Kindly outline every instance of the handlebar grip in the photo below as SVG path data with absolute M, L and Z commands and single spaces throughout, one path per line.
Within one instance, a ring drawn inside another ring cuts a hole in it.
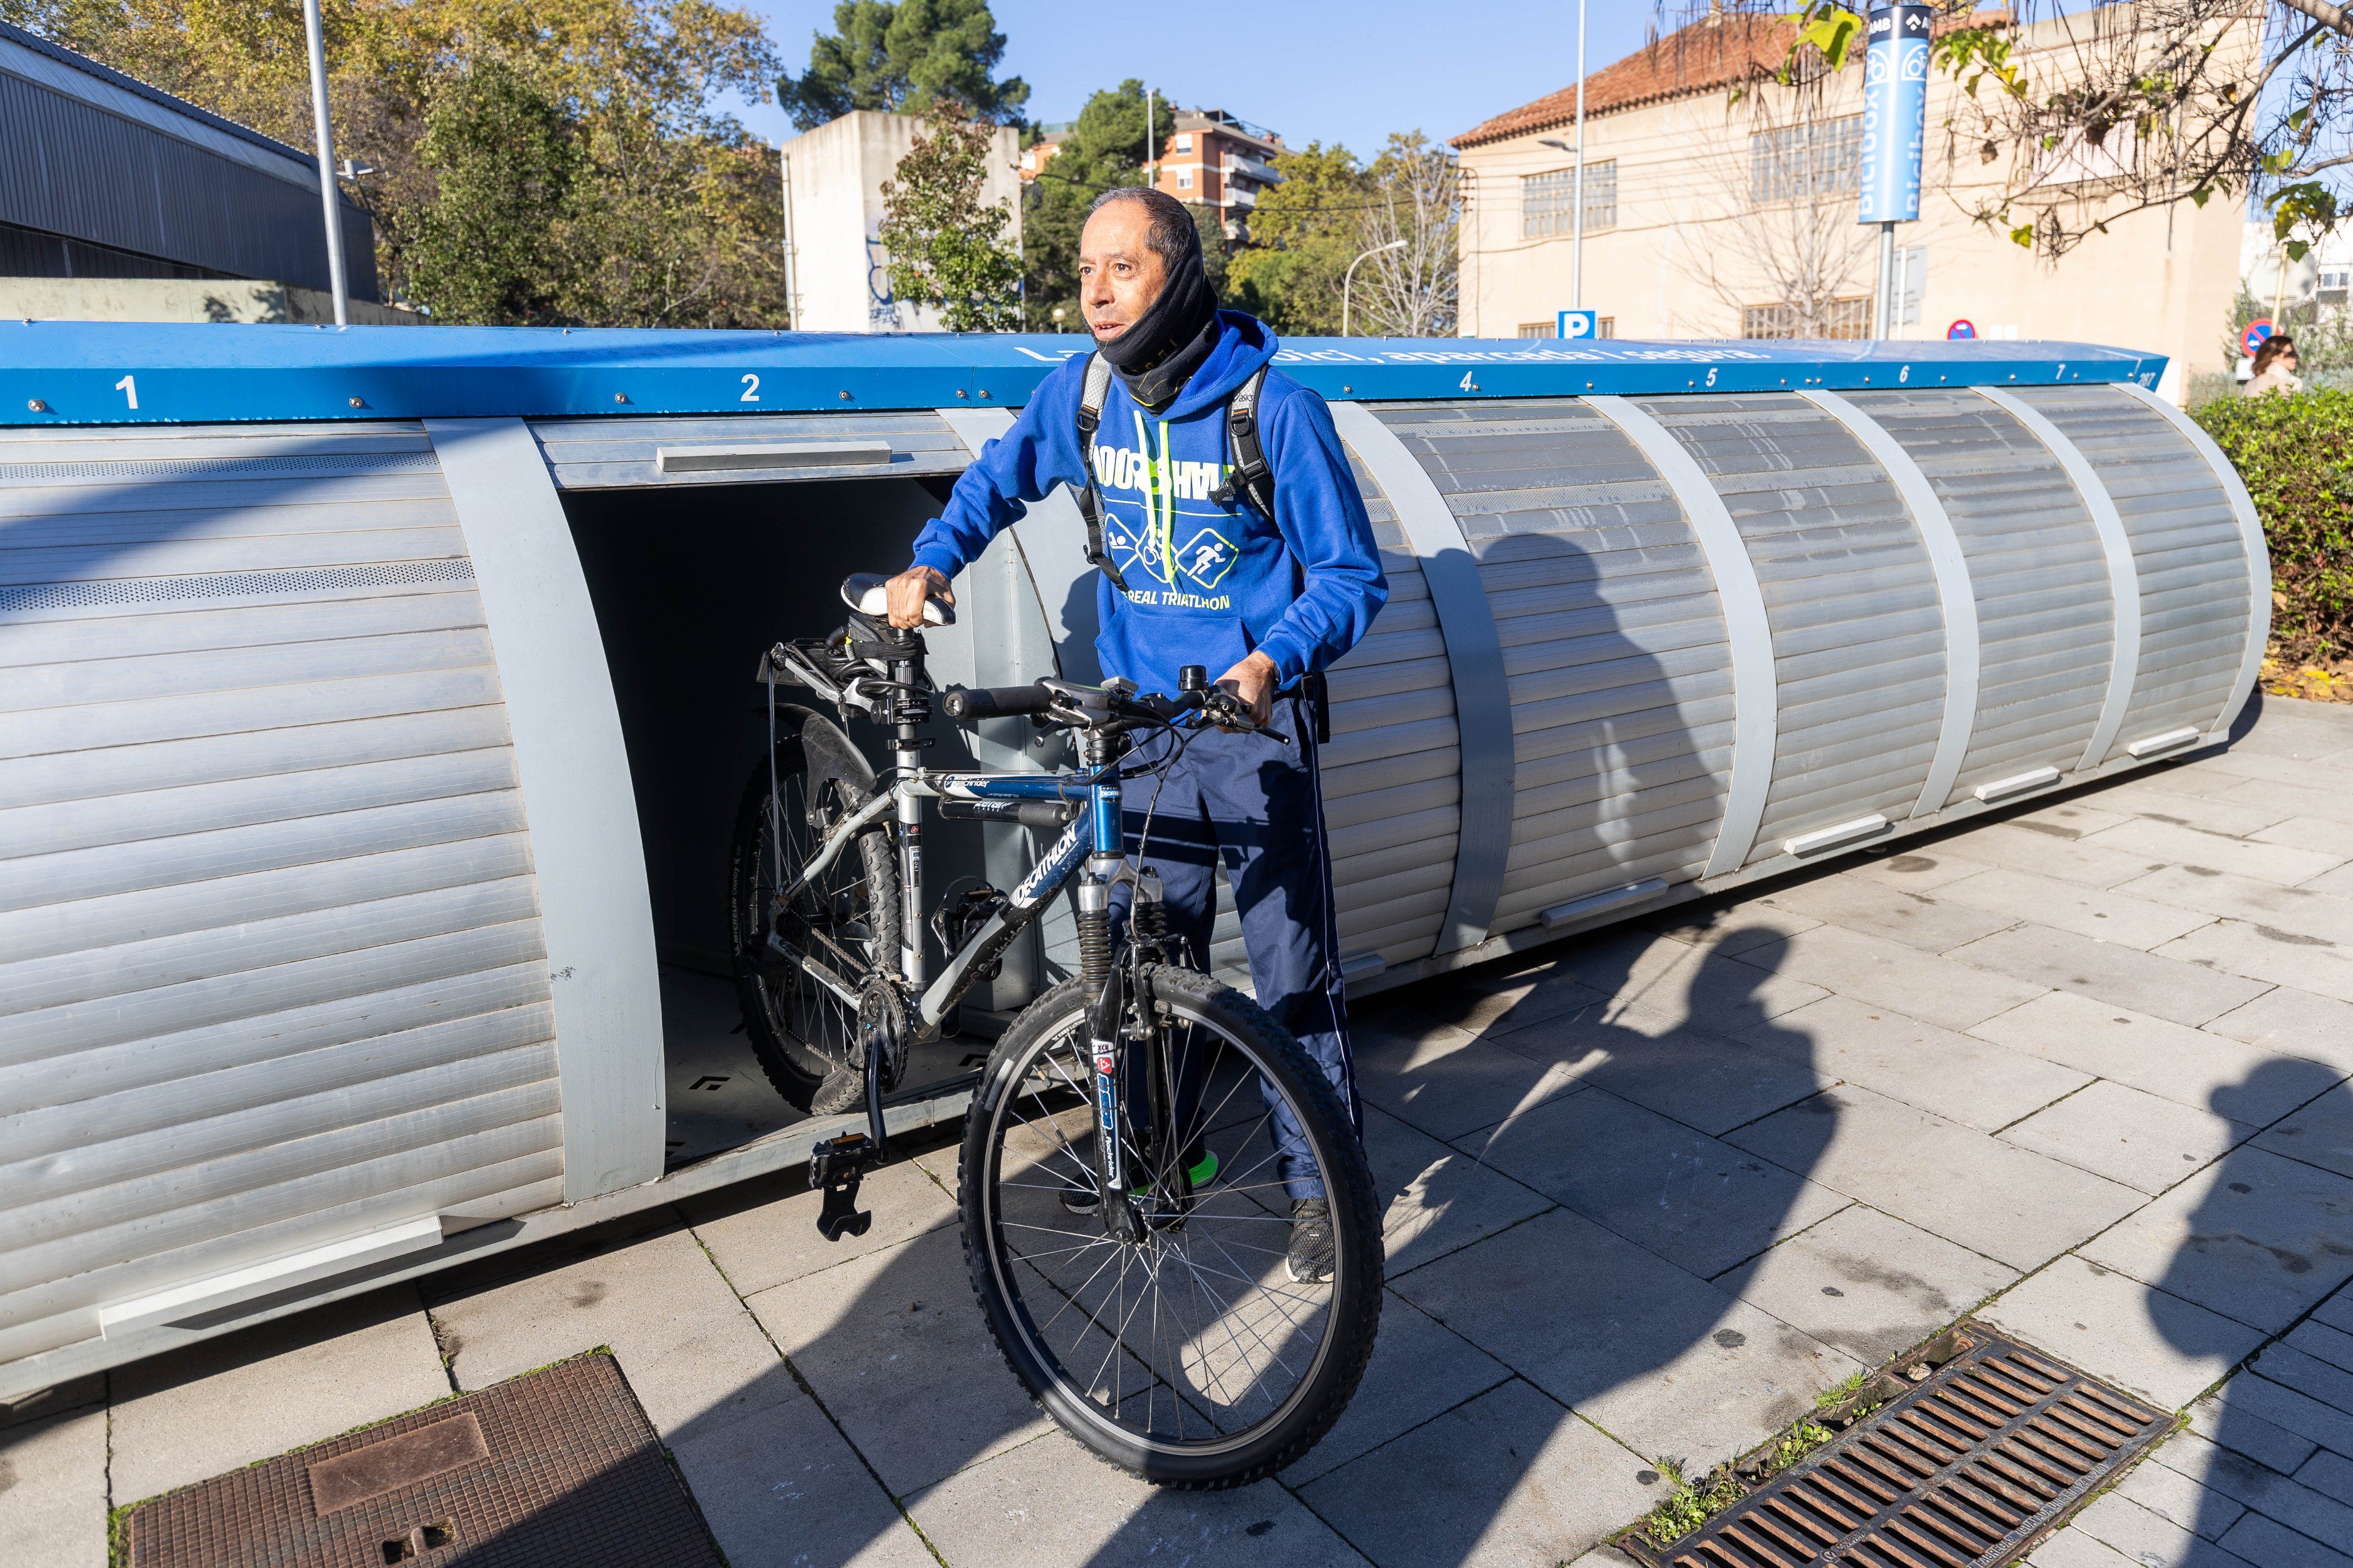
M 953 685 L 942 695 L 941 709 L 949 719 L 962 722 L 991 718 L 1026 716 L 1047 712 L 1053 696 L 1045 687 L 1033 684 L 1025 686 L 970 689 Z

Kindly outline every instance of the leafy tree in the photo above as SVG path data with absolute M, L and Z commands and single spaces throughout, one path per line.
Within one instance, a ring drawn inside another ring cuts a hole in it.
M 706 105 L 723 90 L 762 100 L 779 65 L 755 16 L 702 0 L 322 0 L 339 153 L 375 168 L 358 193 L 376 220 L 378 275 L 394 295 L 443 307 L 412 278 L 411 255 L 423 243 L 436 287 L 453 286 L 449 311 L 468 316 L 501 299 L 529 319 L 681 325 L 780 323 L 784 315 L 776 156 Z M 312 132 L 301 9 L 282 0 L 0 0 L 0 16 L 299 147 L 311 147 Z M 487 100 L 450 110 L 440 137 L 461 210 L 435 218 L 442 174 L 424 155 L 440 96 L 484 92 L 478 67 L 508 72 L 503 101 L 527 123 L 524 96 L 551 107 L 578 160 L 534 279 L 500 282 L 483 267 L 461 268 L 448 247 L 455 235 L 498 232 L 508 223 L 485 205 L 490 151 L 460 128 L 492 110 Z M 625 248 L 617 266 L 598 250 L 610 243 Z
M 1282 182 L 1263 191 L 1250 216 L 1250 243 L 1229 264 L 1229 289 L 1238 308 L 1251 310 L 1285 335 L 1338 335 L 1342 322 L 1342 287 L 1346 267 L 1362 247 L 1356 242 L 1360 219 L 1371 198 L 1372 185 L 1356 158 L 1343 146 L 1311 142 L 1304 149 L 1279 155 L 1272 163 Z
M 437 198 L 422 213 L 407 258 L 411 284 L 444 321 L 464 323 L 527 323 L 557 321 L 565 269 L 561 230 L 583 161 L 571 124 L 556 105 L 503 63 L 488 62 L 461 77 L 435 98 L 419 152 L 438 187 Z
M 1018 77 L 997 82 L 993 74 L 1002 58 L 1006 38 L 996 31 L 987 0 L 839 0 L 835 11 L 836 34 L 814 38 L 808 70 L 800 77 L 779 76 L 777 98 L 801 129 L 812 129 L 855 110 L 918 113 L 952 101 L 967 115 L 1018 127 L 1029 89 Z
M 1021 324 L 1020 258 L 1003 239 L 1014 215 L 1006 205 L 983 199 L 997 126 L 984 119 L 969 118 L 961 105 L 944 103 L 881 188 L 885 215 L 879 233 L 889 258 L 889 279 L 892 297 L 939 309 L 949 331 L 1017 331 Z
M 1048 328 L 1055 307 L 1066 310 L 1065 326 L 1079 329 L 1077 268 L 1079 242 L 1089 206 L 1103 190 L 1140 183 L 1146 150 L 1146 93 L 1143 81 L 1129 78 L 1116 88 L 1092 93 L 1055 155 L 1044 163 L 1024 195 L 1024 294 L 1029 325 Z

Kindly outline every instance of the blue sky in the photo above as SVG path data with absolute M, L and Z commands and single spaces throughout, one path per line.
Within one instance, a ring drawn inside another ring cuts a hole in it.
M 1241 5 L 1077 5 L 1043 0 L 992 0 L 992 10 L 1008 44 L 1000 75 L 1019 75 L 1030 84 L 1030 118 L 1050 121 L 1073 118 L 1090 92 L 1133 75 L 1182 104 L 1219 107 L 1280 132 L 1293 146 L 1321 139 L 1368 155 L 1394 131 L 1420 129 L 1439 140 L 1575 80 L 1575 0 L 1532 5 L 1525 0 L 1357 0 L 1354 3 L 1255 0 Z M 1653 15 L 1648 0 L 1588 0 L 1588 52 L 1590 70 L 1639 47 Z M 796 71 L 805 67 L 812 33 L 831 30 L 832 0 L 738 0 L 767 19 L 769 34 Z M 795 132 L 772 104 L 732 107 L 754 132 L 774 142 Z

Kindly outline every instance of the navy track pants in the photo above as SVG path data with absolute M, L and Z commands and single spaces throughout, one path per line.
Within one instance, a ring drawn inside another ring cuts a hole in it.
M 1142 771 L 1166 755 L 1172 743 L 1165 734 L 1145 742 L 1132 755 L 1122 794 L 1127 852 L 1138 864 L 1156 869 L 1165 888 L 1169 934 L 1180 942 L 1189 966 L 1207 971 L 1216 912 L 1215 868 L 1222 862 L 1238 910 L 1258 1001 L 1297 1039 L 1338 1090 L 1360 1139 L 1363 1121 L 1350 1057 L 1330 862 L 1312 728 L 1304 701 L 1285 700 L 1276 702 L 1271 724 L 1293 741 L 1289 746 L 1262 736 L 1206 729 L 1191 732 L 1184 752 L 1164 776 Z M 1296 1122 L 1262 1083 L 1282 1154 L 1279 1171 L 1293 1200 L 1322 1196 L 1324 1188 L 1304 1152 Z M 1124 882 L 1114 891 L 1113 919 L 1124 922 L 1130 891 Z

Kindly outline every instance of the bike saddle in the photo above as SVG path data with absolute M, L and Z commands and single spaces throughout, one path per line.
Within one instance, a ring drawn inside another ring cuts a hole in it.
M 849 575 L 842 584 L 841 597 L 848 606 L 862 615 L 881 620 L 887 616 L 887 577 L 881 574 L 860 573 Z M 935 598 L 926 598 L 923 608 L 923 624 L 928 626 L 955 625 L 955 614 L 952 606 Z

